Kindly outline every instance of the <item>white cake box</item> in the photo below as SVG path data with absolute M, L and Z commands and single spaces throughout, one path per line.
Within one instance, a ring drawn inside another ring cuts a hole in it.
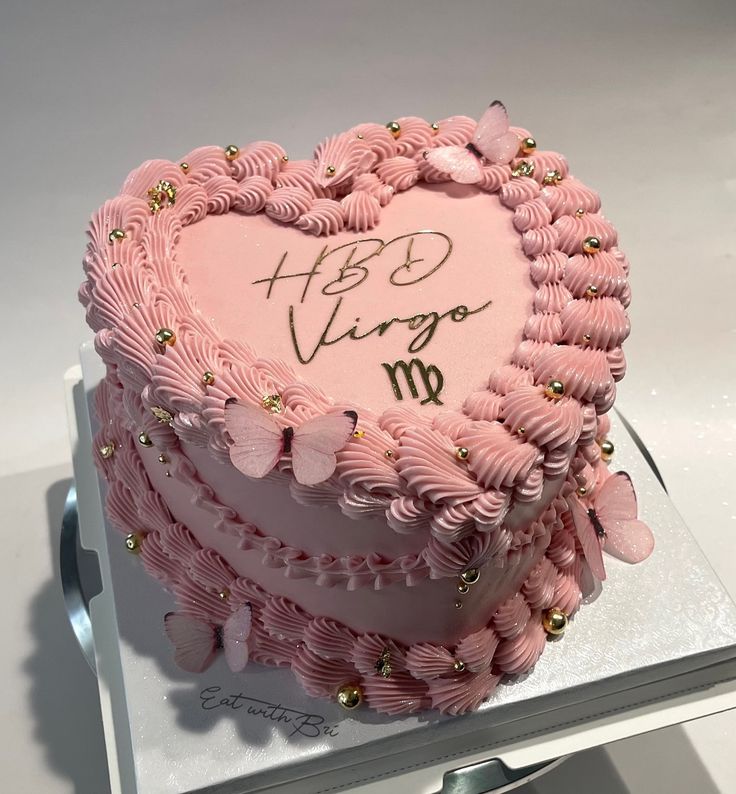
M 250 792 L 324 794 L 346 790 L 369 792 L 405 790 L 414 793 L 507 790 L 533 775 L 544 762 L 611 741 L 736 707 L 736 608 L 673 507 L 656 476 L 618 418 L 612 418 L 617 468 L 628 470 L 636 484 L 641 514 L 655 532 L 656 548 L 650 559 L 635 567 L 607 558 L 609 577 L 601 594 L 579 611 L 562 640 L 550 642 L 530 675 L 503 683 L 476 714 L 447 718 L 430 711 L 404 718 L 387 718 L 366 710 L 346 714 L 335 704 L 307 697 L 288 670 L 249 665 L 245 673 L 233 675 L 221 659 L 200 676 L 178 670 L 162 630 L 162 618 L 174 602 L 124 548 L 120 534 L 105 525 L 100 484 L 92 462 L 89 399 L 104 370 L 90 344 L 82 348 L 82 369 L 71 369 L 66 380 L 77 492 L 81 544 L 99 555 L 102 590 L 89 604 L 112 791 L 127 794 L 180 794 L 207 791 L 235 794 Z

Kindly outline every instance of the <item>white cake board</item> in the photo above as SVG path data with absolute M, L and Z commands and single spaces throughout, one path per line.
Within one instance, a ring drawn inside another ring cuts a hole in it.
M 607 558 L 609 578 L 599 599 L 580 610 L 562 641 L 550 643 L 530 676 L 500 686 L 478 713 L 450 719 L 430 712 L 400 719 L 381 717 L 365 710 L 348 715 L 333 704 L 306 696 L 289 671 L 251 665 L 246 673 L 234 677 L 220 661 L 199 677 L 177 670 L 161 628 L 163 616 L 174 602 L 142 569 L 137 559 L 125 552 L 120 534 L 105 525 L 99 483 L 91 458 L 90 397 L 104 370 L 90 344 L 82 348 L 82 369 L 69 370 L 66 380 L 82 545 L 98 553 L 103 591 L 89 603 L 104 727 L 113 794 L 181 794 L 185 792 L 325 794 L 348 789 L 364 794 L 402 790 L 418 794 L 461 790 L 452 771 L 497 758 L 513 769 L 531 766 L 598 745 L 736 707 L 736 609 L 631 438 L 614 416 L 611 435 L 616 444 L 616 467 L 628 471 L 636 483 L 641 513 L 656 534 L 657 546 L 650 560 L 634 567 Z M 306 736 L 294 731 L 300 715 L 309 715 L 307 734 L 320 719 L 321 736 Z M 229 704 L 210 709 L 215 686 L 217 698 L 229 697 Z

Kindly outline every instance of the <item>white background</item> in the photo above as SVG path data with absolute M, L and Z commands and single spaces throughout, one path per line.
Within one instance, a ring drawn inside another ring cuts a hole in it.
M 633 422 L 657 459 L 675 502 L 732 593 L 736 591 L 734 533 L 736 529 L 736 258 L 736 6 L 732 0 L 688 2 L 514 2 L 281 2 L 55 2 L 2 0 L 0 4 L 0 349 L 3 367 L 0 502 L 3 506 L 3 564 L 0 582 L 5 634 L 0 655 L 0 770 L 4 791 L 105 794 L 107 783 L 95 684 L 67 626 L 54 573 L 58 524 L 71 470 L 61 380 L 88 331 L 76 299 L 85 226 L 92 210 L 117 191 L 128 170 L 149 157 L 176 158 L 198 145 L 277 139 L 294 158 L 307 157 L 320 138 L 363 121 L 384 121 L 411 113 L 431 120 L 455 113 L 477 116 L 493 97 L 506 102 L 514 123 L 530 128 L 542 146 L 566 153 L 574 174 L 598 189 L 632 262 L 632 335 L 625 348 L 630 367 L 616 403 Z M 736 791 L 736 714 L 726 714 L 582 754 L 524 792 L 725 794 Z M 687 622 L 698 619 L 698 604 L 673 604 Z

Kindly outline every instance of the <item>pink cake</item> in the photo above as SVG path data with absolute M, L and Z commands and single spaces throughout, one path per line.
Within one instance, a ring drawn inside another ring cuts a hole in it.
M 595 192 L 571 176 L 564 156 L 538 148 L 527 130 L 509 127 L 503 106 L 495 102 L 480 122 L 458 115 L 431 124 L 417 117 L 357 126 L 318 144 L 312 159 L 294 160 L 275 142 L 196 149 L 179 162 L 149 160 L 129 175 L 119 196 L 105 203 L 91 221 L 80 296 L 108 374 L 97 390 L 96 461 L 107 483 L 107 514 L 147 572 L 171 592 L 177 605 L 165 623 L 178 662 L 193 672 L 206 668 L 224 645 L 228 662 L 247 677 L 252 663 L 289 666 L 307 693 L 396 715 L 431 708 L 454 714 L 472 710 L 489 697 L 500 679 L 532 669 L 549 639 L 561 636 L 593 578 L 605 578 L 601 548 L 634 562 L 651 552 L 651 534 L 636 518 L 635 498 L 628 477 L 609 473 L 608 411 L 626 367 L 621 345 L 628 334 L 628 263 Z

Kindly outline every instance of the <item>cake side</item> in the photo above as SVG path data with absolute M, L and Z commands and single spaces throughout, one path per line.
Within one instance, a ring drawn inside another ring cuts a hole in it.
M 600 214 L 597 195 L 569 176 L 564 157 L 531 149 L 527 131 L 514 131 L 525 150 L 507 162 L 482 166 L 479 186 L 510 210 L 535 290 L 530 311 L 509 362 L 494 368 L 485 386 L 473 389 L 457 410 L 423 413 L 402 406 L 377 413 L 324 391 L 287 364 L 253 350 L 245 339 L 225 339 L 201 313 L 176 254 L 182 227 L 202 220 L 208 213 L 261 212 L 310 233 L 334 234 L 345 228 L 361 231 L 379 223 L 382 204 L 421 179 L 431 183 L 449 179 L 427 163 L 426 150 L 467 143 L 475 123 L 457 116 L 435 127 L 417 119 L 398 120 L 398 137 L 379 125 L 362 125 L 319 146 L 313 161 L 290 162 L 275 144 L 196 150 L 180 165 L 152 160 L 129 176 L 122 196 L 107 203 L 94 219 L 81 292 L 108 375 L 99 397 L 99 463 L 111 483 L 108 512 L 141 551 L 145 566 L 174 590 L 182 610 L 217 626 L 244 600 L 254 611 L 253 659 L 268 661 L 266 648 L 287 636 L 269 617 L 269 604 L 277 603 L 311 621 L 330 620 L 362 647 L 383 643 L 371 667 L 353 646 L 341 645 L 339 681 L 315 687 L 330 657 L 313 649 L 302 631 L 289 630 L 294 644 L 272 658 L 292 665 L 309 692 L 331 695 L 340 683 L 359 683 L 372 707 L 392 712 L 433 706 L 453 713 L 475 707 L 503 674 L 528 670 L 544 647 L 544 611 L 556 608 L 569 618 L 579 605 L 585 558 L 569 510 L 570 502 L 589 500 L 607 475 L 601 464 L 602 413 L 609 409 L 625 365 L 620 346 L 627 333 L 628 264 L 616 246 L 616 232 Z M 263 483 L 245 480 L 230 461 L 232 442 L 225 425 L 226 403 L 233 398 L 269 408 L 275 428 L 286 430 L 345 408 L 358 411 L 357 433 L 336 454 L 335 474 L 314 487 L 297 482 L 287 454 Z M 384 647 L 394 661 L 387 677 L 379 669 Z M 472 654 L 474 645 L 483 645 L 480 661 Z

